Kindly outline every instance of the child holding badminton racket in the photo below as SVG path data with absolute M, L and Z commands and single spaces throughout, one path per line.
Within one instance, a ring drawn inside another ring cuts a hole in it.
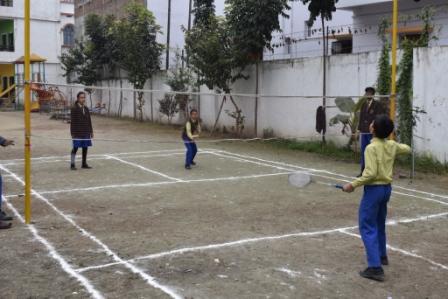
M 0 229 L 7 229 L 11 227 L 11 223 L 10 222 L 8 222 L 13 220 L 11 216 L 9 216 L 1 209 L 2 199 L 2 178 L 0 173 Z M 0 145 L 4 147 L 11 146 L 9 145 L 14 145 L 14 142 L 12 140 L 8 140 L 0 136 Z
M 385 230 L 387 211 L 387 205 L 390 198 L 392 189 L 391 187 L 394 162 L 396 155 L 401 154 L 407 154 L 411 152 L 411 148 L 407 145 L 398 143 L 392 140 L 386 140 L 394 130 L 394 123 L 387 115 L 378 115 L 370 125 L 370 131 L 373 135 L 372 141 L 367 147 L 365 153 L 365 168 L 361 177 L 350 183 L 343 186 L 343 191 L 348 192 L 352 192 L 358 187 L 364 186 L 364 192 L 359 209 L 359 229 L 366 251 L 368 266 L 364 271 L 360 272 L 361 277 L 379 281 L 384 281 L 384 273 L 382 265 L 388 265 L 388 261 L 386 249 L 386 234 Z
M 198 138 L 201 131 L 201 127 L 199 119 L 198 112 L 195 108 L 190 111 L 190 118 L 186 123 L 183 130 L 182 135 L 183 140 L 187 150 L 186 154 L 185 169 L 191 169 L 191 165 L 196 165 L 194 159 L 197 153 L 197 146 L 194 139 Z

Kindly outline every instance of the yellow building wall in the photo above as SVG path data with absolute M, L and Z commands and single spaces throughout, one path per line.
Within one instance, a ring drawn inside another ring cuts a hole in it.
M 10 82 L 10 78 L 15 76 L 14 64 L 0 64 L 0 92 L 4 91 L 3 90 L 3 83 L 4 77 L 7 77 L 8 87 L 9 87 Z

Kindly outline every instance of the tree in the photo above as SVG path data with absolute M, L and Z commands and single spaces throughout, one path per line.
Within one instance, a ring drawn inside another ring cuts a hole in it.
M 437 37 L 434 32 L 432 22 L 434 18 L 435 9 L 431 7 L 425 7 L 417 16 L 423 21 L 423 32 L 417 40 L 408 39 L 404 39 L 402 48 L 403 50 L 402 58 L 398 67 L 399 73 L 397 84 L 398 132 L 398 136 L 401 142 L 412 145 L 413 135 L 413 129 L 416 125 L 419 118 L 419 114 L 427 113 L 419 107 L 413 107 L 413 49 L 416 47 L 427 47 L 430 41 L 437 39 Z
M 98 72 L 101 74 L 101 79 L 108 77 L 113 76 L 113 71 L 116 66 L 115 62 L 117 57 L 116 46 L 116 42 L 112 33 L 112 28 L 115 22 L 115 17 L 111 15 L 105 16 L 101 16 L 94 14 L 88 14 L 84 22 L 85 24 L 85 34 L 87 38 L 87 43 L 91 58 L 99 68 Z
M 195 0 L 194 5 L 195 20 L 192 28 L 186 32 L 185 37 L 186 48 L 189 64 L 198 77 L 198 85 L 204 84 L 210 89 L 216 90 L 228 94 L 231 90 L 231 84 L 239 74 L 232 73 L 234 60 L 232 59 L 231 42 L 228 33 L 226 19 L 215 16 L 214 0 Z M 233 116 L 236 116 L 236 130 L 237 134 L 241 134 L 244 126 L 240 125 L 243 121 L 242 111 L 235 102 L 231 95 L 229 98 L 235 109 Z M 224 95 L 219 112 L 212 131 L 216 128 L 223 106 L 227 99 L 227 95 Z
M 186 34 L 185 40 L 187 53 L 191 67 L 198 77 L 198 84 L 204 84 L 210 89 L 227 94 L 231 92 L 231 85 L 237 78 L 241 77 L 240 73 L 233 72 L 236 68 L 233 66 L 235 61 L 232 56 L 231 42 L 227 28 L 227 24 L 225 19 L 214 15 L 210 15 L 205 25 L 198 21 Z M 229 98 L 235 109 L 234 113 L 227 113 L 236 119 L 235 131 L 238 135 L 242 134 L 244 118 L 242 115 L 242 111 L 231 96 L 224 95 L 212 132 L 216 127 L 222 111 L 225 101 Z
M 256 83 L 255 92 L 257 96 L 259 92 L 259 86 L 258 82 L 259 76 L 259 62 L 262 60 L 264 48 L 271 49 L 271 45 L 272 35 L 274 31 L 281 31 L 279 20 L 279 16 L 288 17 L 285 11 L 289 10 L 288 0 L 267 0 L 263 1 L 255 0 L 226 0 L 226 16 L 231 43 L 232 57 L 234 64 L 241 72 L 249 65 L 255 64 L 256 68 Z M 257 135 L 258 95 L 255 100 L 255 123 L 254 125 L 255 135 Z
M 386 36 L 387 29 L 390 27 L 390 23 L 387 19 L 383 19 L 379 26 L 378 37 L 382 40 L 383 45 L 380 57 L 378 64 L 378 69 L 377 90 L 380 95 L 389 95 L 391 91 L 391 76 L 390 53 L 390 45 L 388 40 Z M 384 111 L 389 111 L 389 98 L 381 98 L 380 101 L 382 103 Z
M 200 25 L 203 26 L 207 26 L 210 22 L 210 17 L 214 16 L 215 14 L 215 9 L 214 0 L 194 0 L 194 8 L 192 12 L 193 12 L 195 16 L 194 21 L 194 26 Z
M 110 29 L 114 21 L 114 16 L 108 16 L 104 17 L 94 14 L 88 14 L 84 22 L 85 26 L 85 40 L 80 42 L 76 42 L 74 47 L 70 49 L 67 53 L 63 53 L 60 59 L 64 72 L 64 76 L 67 77 L 69 82 L 73 81 L 87 86 L 91 86 L 105 78 L 107 73 L 111 74 L 114 68 L 115 52 L 114 42 L 110 35 Z M 84 90 L 89 94 L 91 109 L 92 107 L 92 101 L 91 97 L 93 89 L 87 88 Z
M 62 68 L 64 72 L 63 76 L 68 78 L 68 82 L 79 83 L 85 86 L 93 86 L 97 80 L 97 72 L 98 68 L 96 63 L 92 56 L 92 52 L 87 49 L 84 42 L 76 42 L 74 47 L 70 49 L 67 53 L 63 53 L 59 58 L 61 63 Z M 91 97 L 92 91 L 93 90 L 89 88 L 85 88 L 85 90 L 89 95 L 91 109 L 93 105 Z
M 113 29 L 113 35 L 117 41 L 119 66 L 127 72 L 128 78 L 135 89 L 143 89 L 147 80 L 151 78 L 160 68 L 161 57 L 164 46 L 156 41 L 157 34 L 161 32 L 161 27 L 157 25 L 154 15 L 145 6 L 133 2 L 127 6 L 127 17 L 116 23 Z M 136 107 L 140 115 L 140 121 L 143 121 L 144 92 L 137 90 L 137 99 L 138 103 Z
M 178 51 L 176 55 L 175 65 L 174 68 L 168 71 L 168 78 L 166 83 L 172 91 L 181 92 L 188 92 L 194 83 L 194 79 L 192 70 L 188 67 L 184 67 L 183 62 L 183 58 Z M 178 110 L 184 112 L 186 119 L 189 113 L 188 108 L 188 104 L 191 100 L 190 95 L 186 94 L 175 94 L 174 98 L 176 101 L 178 106 Z
M 322 105 L 325 112 L 326 102 L 326 59 L 328 48 L 326 37 L 326 32 L 325 21 L 332 20 L 332 15 L 336 10 L 336 4 L 339 0 L 300 0 L 305 4 L 309 4 L 308 8 L 310 15 L 308 22 L 308 26 L 312 26 L 319 16 L 320 16 L 322 28 L 323 52 L 323 103 Z M 325 133 L 322 133 L 322 140 L 325 144 Z

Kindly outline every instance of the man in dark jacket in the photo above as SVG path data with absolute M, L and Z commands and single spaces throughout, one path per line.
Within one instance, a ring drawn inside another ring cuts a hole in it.
M 7 229 L 11 227 L 11 223 L 8 221 L 12 221 L 12 217 L 7 215 L 6 214 L 1 208 L 3 192 L 2 194 L 2 178 L 0 173 L 0 229 Z M 0 145 L 4 147 L 11 145 L 14 145 L 14 142 L 12 140 L 8 140 L 0 136 Z
M 365 90 L 365 97 L 360 100 L 364 102 L 361 107 L 358 128 L 358 134 L 360 134 L 361 154 L 361 172 L 359 176 L 362 176 L 362 172 L 364 171 L 365 165 L 364 153 L 367 146 L 369 145 L 372 138 L 373 137 L 369 130 L 370 124 L 375 120 L 376 116 L 384 113 L 381 103 L 375 100 L 374 97 L 376 90 L 372 87 L 367 87 Z
M 82 169 L 88 169 L 92 168 L 87 164 L 87 155 L 88 147 L 92 146 L 93 131 L 91 119 L 89 109 L 85 106 L 85 102 L 86 96 L 85 92 L 79 92 L 77 95 L 77 99 L 71 110 L 71 134 L 73 141 L 73 148 L 71 154 L 71 169 L 76 171 L 75 161 L 76 155 L 78 148 L 82 147 Z

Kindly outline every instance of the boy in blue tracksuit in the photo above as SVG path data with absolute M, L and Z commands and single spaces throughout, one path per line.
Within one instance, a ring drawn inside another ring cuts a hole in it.
M 11 223 L 8 222 L 11 221 L 12 221 L 12 217 L 7 215 L 6 214 L 1 208 L 2 200 L 2 194 L 3 196 L 2 189 L 2 178 L 0 173 L 0 229 L 7 229 L 11 227 Z M 11 145 L 14 145 L 14 142 L 12 140 L 8 140 L 0 136 L 0 145 L 4 147 Z
M 343 187 L 344 192 L 353 192 L 357 187 L 364 186 L 364 192 L 359 209 L 359 229 L 366 251 L 368 266 L 364 271 L 359 273 L 362 277 L 379 281 L 384 281 L 384 273 L 382 265 L 389 265 L 386 249 L 386 231 L 385 233 L 387 210 L 387 205 L 391 195 L 392 190 L 391 186 L 393 173 L 394 162 L 396 155 L 411 153 L 411 148 L 407 145 L 398 143 L 392 140 L 386 140 L 394 130 L 394 123 L 387 115 L 378 115 L 370 126 L 370 131 L 374 136 L 370 144 L 366 147 L 365 156 L 365 168 L 361 177 Z
M 197 153 L 197 146 L 194 139 L 198 138 L 201 131 L 201 127 L 199 119 L 198 112 L 195 108 L 190 111 L 190 118 L 186 123 L 183 130 L 182 134 L 182 138 L 186 147 L 187 151 L 186 153 L 185 168 L 189 170 L 192 165 L 196 165 L 194 159 Z

